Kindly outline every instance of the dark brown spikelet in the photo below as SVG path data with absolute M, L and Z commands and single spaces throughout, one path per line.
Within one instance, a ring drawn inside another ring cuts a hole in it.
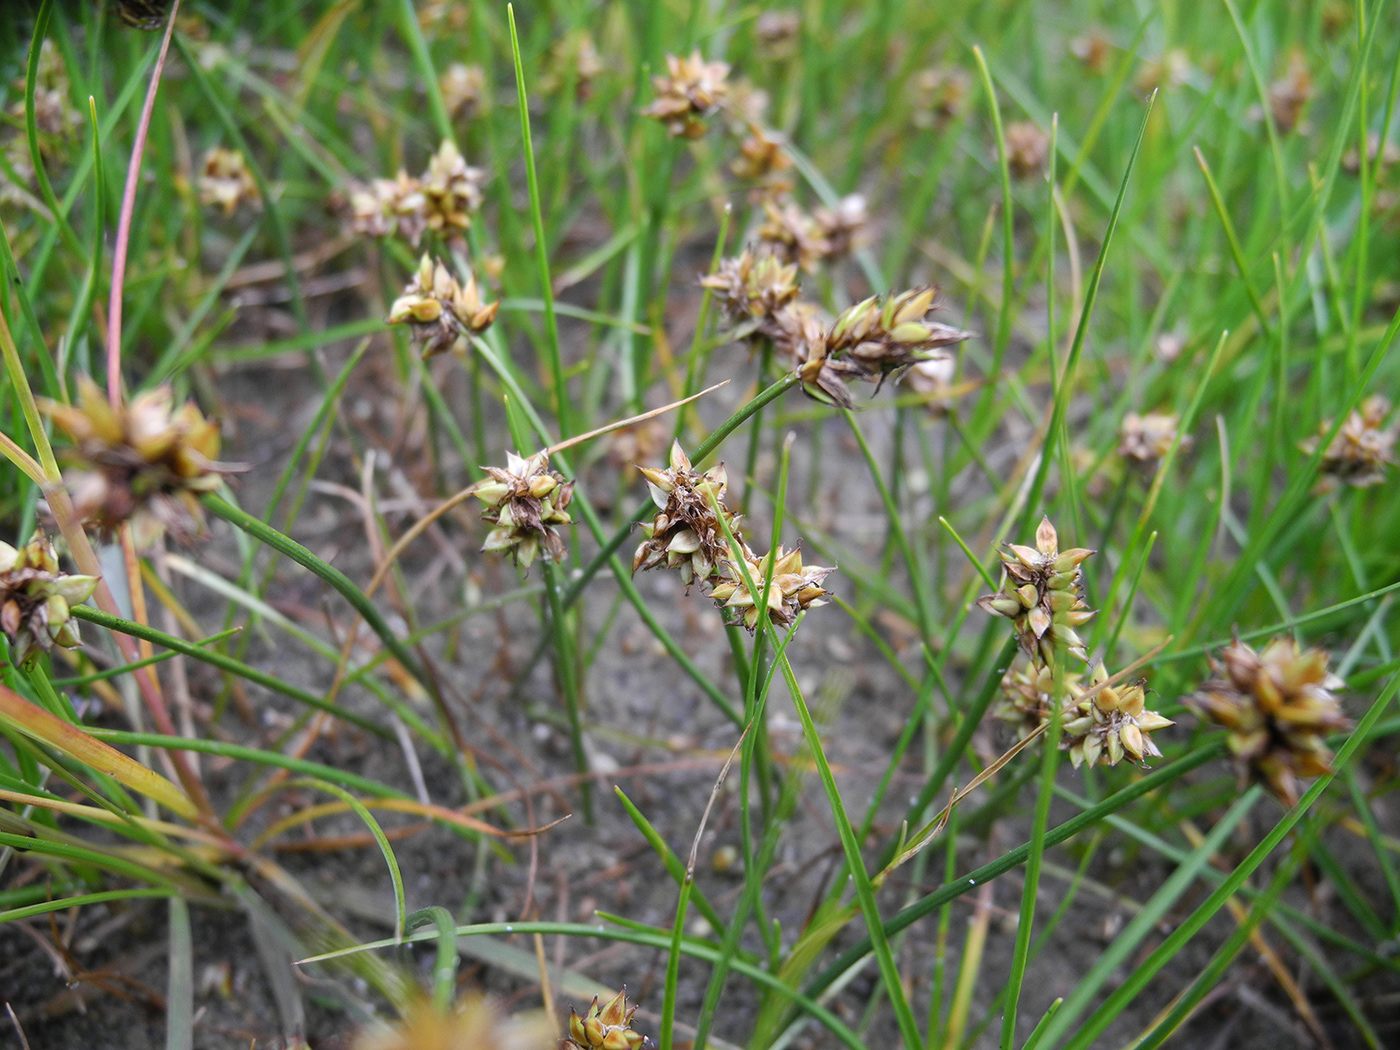
M 135 28 L 147 31 L 157 31 L 164 28 L 170 0 L 114 0 L 114 5 L 118 15 L 124 23 Z

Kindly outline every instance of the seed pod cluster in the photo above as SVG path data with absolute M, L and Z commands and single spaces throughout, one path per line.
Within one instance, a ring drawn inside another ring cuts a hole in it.
M 577 1050 L 642 1050 L 651 1047 L 651 1041 L 630 1027 L 637 1007 L 628 1007 L 625 987 L 601 1007 L 596 996 L 587 1012 L 581 1016 L 572 1008 L 568 1025 L 569 1035 L 561 1048 L 573 1047 Z
M 547 560 L 557 563 L 563 560 L 566 550 L 562 536 L 556 526 L 573 523 L 567 509 L 572 497 L 573 485 L 557 472 L 548 470 L 548 453 L 541 452 L 527 458 L 507 452 L 507 468 L 483 467 L 489 477 L 474 487 L 473 494 L 487 506 L 483 516 L 492 526 L 481 549 L 485 551 L 506 551 L 522 568 L 528 568 L 542 551 Z
M 425 254 L 413 278 L 390 308 L 388 324 L 408 324 L 414 340 L 421 346 L 423 358 L 428 358 L 452 349 L 464 353 L 468 337 L 484 330 L 492 324 L 499 307 L 499 301 L 484 302 L 474 274 L 470 272 L 461 281 L 442 263 Z
M 1301 779 L 1319 776 L 1331 770 L 1331 752 L 1325 741 L 1326 734 L 1350 727 L 1335 692 L 1344 685 L 1340 678 L 1326 670 L 1330 655 L 1320 647 L 1302 651 L 1291 637 L 1281 636 L 1268 643 L 1260 653 L 1237 639 L 1210 662 L 1216 674 L 1184 701 L 1190 708 L 1228 730 L 1228 745 L 1242 775 L 1261 781 L 1286 805 L 1297 803 Z
M 12 661 L 21 666 L 32 665 L 41 652 L 47 652 L 55 645 L 72 649 L 80 644 L 77 626 L 70 618 L 71 607 L 86 600 L 96 587 L 97 578 L 89 575 L 66 574 L 60 571 L 55 550 L 42 534 L 37 532 L 30 541 L 18 549 L 0 540 L 0 625 L 10 644 Z

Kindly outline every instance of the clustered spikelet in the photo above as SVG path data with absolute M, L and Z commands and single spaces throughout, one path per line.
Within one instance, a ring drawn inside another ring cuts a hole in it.
M 583 102 L 592 97 L 596 89 L 596 81 L 606 70 L 593 39 L 589 33 L 577 30 L 568 32 L 551 46 L 539 90 L 548 96 L 563 90 L 571 80 L 576 101 Z
M 428 167 L 421 179 L 421 187 L 425 205 L 425 219 L 427 228 L 443 235 L 453 234 L 467 229 L 484 200 L 482 187 L 487 177 L 482 169 L 468 165 L 451 139 L 443 141 L 439 149 L 430 160 Z
M 398 236 L 416 246 L 427 229 L 447 237 L 458 235 L 468 227 L 484 201 L 483 188 L 486 178 L 484 170 L 468 165 L 452 140 L 444 140 L 422 175 L 415 179 L 402 170 L 392 179 L 373 179 L 368 184 L 352 186 L 349 196 L 350 227 L 353 232 L 370 237 Z
M 540 1011 L 507 1017 L 491 1000 L 477 993 L 471 993 L 448 1011 L 439 1010 L 427 999 L 416 1000 L 397 1024 L 374 1026 L 361 1031 L 353 1043 L 353 1050 L 555 1050 L 556 1043 L 549 1018 Z
M 1132 466 L 1150 472 L 1154 470 L 1167 453 L 1178 436 L 1179 417 L 1174 413 L 1151 412 L 1141 415 L 1135 412 L 1128 412 L 1120 424 L 1118 454 Z M 1190 446 L 1189 435 L 1181 438 L 1182 449 Z
M 1313 94 L 1313 81 L 1302 53 L 1295 49 L 1290 55 L 1287 70 L 1284 75 L 1270 85 L 1268 94 L 1271 117 L 1279 132 L 1286 134 L 1297 128 L 1303 111 Z
M 198 178 L 198 189 L 201 203 L 207 206 L 218 205 L 225 216 L 230 216 L 243 204 L 255 205 L 260 199 L 260 191 L 241 151 L 216 146 L 205 153 Z
M 845 258 L 865 243 L 870 222 L 867 203 L 863 195 L 850 194 L 840 199 L 831 209 L 821 205 L 814 212 L 813 217 L 817 231 L 826 244 L 825 259 L 830 260 Z
M 774 319 L 781 309 L 795 299 L 799 292 L 796 265 L 784 262 L 774 255 L 766 253 L 756 255 L 746 248 L 739 256 L 722 260 L 717 272 L 701 279 L 700 284 L 717 292 L 720 306 L 728 319 L 739 327 L 731 336 L 737 339 L 758 329 L 772 337 L 776 328 Z
M 723 504 L 728 479 L 722 464 L 704 473 L 696 471 L 677 441 L 672 447 L 668 469 L 641 468 L 658 511 L 651 522 L 639 525 L 646 538 L 634 552 L 633 571 L 662 567 L 677 569 L 688 591 L 695 582 L 710 584 L 712 597 L 735 625 L 742 624 L 752 633 L 757 628 L 761 608 L 767 612 L 772 625 L 790 627 L 802 611 L 825 604 L 823 582 L 835 568 L 803 565 L 799 548 L 788 551 L 781 547 L 760 558 L 743 539 L 740 517 Z M 763 603 L 756 601 L 737 559 L 741 557 L 756 588 L 771 574 L 771 581 Z
M 451 115 L 473 114 L 481 107 L 486 83 L 484 69 L 479 65 L 454 62 L 448 65 L 439 78 L 439 89 L 443 99 L 444 106 Z
M 855 367 L 855 377 L 880 384 L 889 377 L 897 377 L 917 362 L 928 358 L 941 349 L 967 339 L 971 333 L 940 323 L 928 321 L 927 316 L 934 308 L 936 288 L 927 287 L 907 290 L 882 300 L 873 296 L 849 308 L 840 315 L 827 334 L 827 347 L 830 354 L 843 356 Z
M 75 511 L 80 519 L 108 533 L 129 519 L 138 548 L 150 547 L 167 529 L 180 540 L 204 528 L 198 497 L 219 488 L 223 475 L 242 468 L 217 462 L 221 439 L 216 421 L 205 419 L 193 401 L 176 408 L 170 387 L 152 388 L 113 408 L 92 379 L 81 376 L 77 406 L 48 401 L 42 405 L 55 424 L 77 444 L 72 456 L 80 466 L 78 472 L 68 480 Z
M 1373 395 L 1350 413 L 1321 457 L 1319 481 L 1315 492 L 1331 491 L 1341 484 L 1362 488 L 1383 484 L 1387 467 L 1396 463 L 1395 446 L 1400 425 L 1383 426 L 1391 411 L 1391 403 L 1382 395 Z M 1332 426 L 1332 420 L 1327 420 L 1321 425 L 1317 435 L 1301 443 L 1300 448 L 1308 455 L 1313 455 Z
M 704 118 L 713 113 L 725 100 L 728 93 L 727 75 L 730 67 L 724 62 L 707 62 L 696 49 L 688 58 L 666 54 L 667 75 L 652 77 L 657 99 L 640 111 L 643 115 L 655 118 L 665 124 L 669 133 L 676 137 L 697 138 L 705 133 Z
M 426 203 L 419 180 L 401 171 L 392 179 L 375 178 L 370 183 L 352 189 L 349 198 L 351 231 L 365 236 L 376 237 L 396 236 L 409 241 L 416 246 L 427 226 Z
M 765 58 L 779 60 L 790 58 L 796 51 L 801 28 L 801 19 L 799 13 L 793 10 L 769 11 L 760 15 L 755 23 L 755 36 Z
M 834 568 L 803 564 L 799 547 L 787 552 L 781 546 L 760 558 L 744 547 L 744 565 L 755 588 L 763 589 L 765 579 L 769 580 L 762 609 L 775 627 L 785 628 L 792 625 L 800 613 L 826 604 L 823 597 L 828 593 L 821 585 Z M 755 631 L 761 614 L 760 605 L 737 561 L 730 559 L 720 566 L 720 582 L 712 588 L 711 597 L 732 618 L 728 622 L 735 625 L 741 624 L 751 632 Z
M 829 257 L 831 246 L 815 219 L 790 200 L 777 201 L 766 198 L 762 203 L 765 218 L 755 234 L 767 250 L 786 262 L 795 263 L 805 272 L 813 272 L 821 261 Z
M 573 484 L 548 467 L 548 453 L 541 452 L 527 458 L 508 451 L 506 468 L 482 467 L 489 477 L 474 487 L 473 494 L 487 506 L 482 517 L 492 525 L 481 551 L 506 551 L 521 568 L 528 568 L 541 552 L 547 560 L 557 563 L 565 558 L 566 548 L 557 526 L 573 523 L 567 509 L 572 497 Z
M 582 1017 L 571 1007 L 568 1029 L 570 1035 L 561 1043 L 561 1050 L 571 1047 L 577 1050 L 641 1050 L 652 1047 L 651 1041 L 631 1027 L 636 1008 L 628 1006 L 625 987 L 601 1008 L 597 996 Z
M 77 626 L 70 618 L 71 607 L 86 600 L 96 587 L 97 577 L 60 572 L 55 549 L 41 533 L 37 532 L 30 541 L 18 549 L 0 540 L 0 626 L 9 641 L 12 661 L 21 666 L 31 665 L 41 652 L 47 652 L 55 645 L 72 649 L 80 644 Z
M 794 185 L 786 173 L 792 168 L 792 161 L 785 148 L 782 137 L 754 125 L 739 147 L 739 156 L 731 163 L 731 171 L 739 178 L 761 183 L 763 191 L 769 195 L 781 195 L 791 191 Z
M 958 117 L 965 108 L 972 88 L 972 78 L 964 69 L 950 65 L 939 65 L 920 70 L 910 80 L 914 124 L 921 127 L 942 127 Z
M 634 553 L 633 571 L 661 567 L 678 569 L 687 591 L 695 582 L 715 582 L 718 567 L 730 559 L 731 552 L 719 519 L 722 514 L 731 534 L 738 535 L 740 518 L 724 505 L 728 476 L 722 463 L 703 473 L 695 470 L 677 440 L 671 447 L 668 469 L 640 467 L 658 511 L 651 522 L 642 523 L 639 527 L 646 538 Z
M 1076 630 L 1094 615 L 1081 598 L 1083 581 L 1081 565 L 1094 551 L 1082 548 L 1059 551 L 1057 531 L 1046 517 L 1037 528 L 1034 548 L 1010 543 L 999 553 L 1003 564 L 1003 580 L 999 592 L 978 598 L 978 605 L 986 611 L 1012 620 L 1015 633 L 1023 651 L 1037 666 L 1054 667 L 1059 649 L 1087 662 L 1087 651 Z
M 499 301 L 484 303 L 474 274 L 468 272 L 465 280 L 458 280 L 444 264 L 425 254 L 413 278 L 390 308 L 388 324 L 408 324 L 415 341 L 421 345 L 424 359 L 451 349 L 465 351 L 467 338 L 491 326 L 499 307 Z
M 1020 121 L 1008 124 L 1004 132 L 1007 161 L 1011 174 L 1018 179 L 1026 179 L 1041 172 L 1048 158 L 1049 146 L 1049 136 L 1031 121 Z
M 1078 768 L 1081 764 L 1115 766 L 1125 758 L 1142 766 L 1149 757 L 1163 757 L 1150 738 L 1150 732 L 1175 724 L 1158 713 L 1145 708 L 1145 681 L 1141 680 L 1130 684 L 1106 685 L 1109 675 L 1100 661 L 1095 665 L 1088 688 L 1071 688 L 1062 728 L 1061 746 L 1068 749 L 1073 767 Z
M 1237 639 L 1210 662 L 1215 674 L 1184 702 L 1201 715 L 1227 728 L 1229 748 L 1243 774 L 1261 780 L 1284 804 L 1293 805 L 1299 798 L 1299 780 L 1330 772 L 1331 752 L 1324 741 L 1327 733 L 1350 727 L 1334 691 L 1344 686 L 1341 679 L 1327 671 L 1328 652 L 1318 648 L 1302 651 L 1291 637 L 1282 636 L 1270 641 L 1260 653 Z

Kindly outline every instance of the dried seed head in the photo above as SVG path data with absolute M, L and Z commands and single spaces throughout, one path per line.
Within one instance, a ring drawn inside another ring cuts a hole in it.
M 1154 471 L 1177 437 L 1179 417 L 1174 413 L 1151 412 L 1144 415 L 1130 412 L 1125 415 L 1119 429 L 1119 439 L 1118 454 L 1131 465 L 1149 472 Z M 1189 436 L 1181 438 L 1181 446 L 1183 450 L 1189 447 L 1191 440 Z
M 183 541 L 203 529 L 204 520 L 197 497 L 220 487 L 223 476 L 246 467 L 216 462 L 221 442 L 217 422 L 205 419 L 192 401 L 175 410 L 171 388 L 157 387 L 113 408 L 102 391 L 86 375 L 79 378 L 79 397 L 77 406 L 44 400 L 41 407 L 76 444 L 72 457 L 81 468 L 67 480 L 78 518 L 108 533 L 130 519 L 137 547 L 148 548 L 167 530 Z
M 934 308 L 935 288 L 927 287 L 911 289 L 888 298 L 882 304 L 878 297 L 871 297 L 849 308 L 840 315 L 828 331 L 826 341 L 829 354 L 847 360 L 857 377 L 880 384 L 892 376 L 896 378 L 916 363 L 941 354 L 943 348 L 968 339 L 970 333 L 925 318 Z
M 761 606 L 774 626 L 785 628 L 794 623 L 800 612 L 826 604 L 824 597 L 828 592 L 821 585 L 835 567 L 803 566 L 799 547 L 787 552 L 781 547 L 760 558 L 745 548 L 744 560 L 754 587 L 761 588 L 771 570 L 771 581 Z M 728 622 L 735 625 L 741 624 L 752 633 L 757 627 L 760 607 L 738 564 L 730 558 L 720 566 L 718 581 L 710 595 L 731 618 Z
M 416 1000 L 407 1009 L 402 1020 L 392 1025 L 379 1025 L 360 1031 L 352 1045 L 354 1050 L 556 1050 L 557 1043 L 552 1022 L 542 1011 L 506 1017 L 494 1002 L 477 993 L 471 993 L 445 1013 L 425 999 Z
M 495 318 L 500 302 L 484 303 L 474 274 L 468 272 L 465 281 L 460 281 L 441 263 L 424 254 L 413 279 L 391 306 L 388 324 L 408 324 L 415 341 L 422 345 L 422 355 L 427 358 L 451 349 L 464 353 L 468 337 L 489 327 Z
M 480 65 L 455 62 L 448 65 L 439 78 L 439 87 L 445 107 L 450 115 L 457 116 L 461 115 L 470 116 L 482 108 L 483 95 L 486 85 L 484 69 Z
M 486 176 L 484 170 L 467 165 L 453 141 L 445 139 L 431 161 L 421 180 L 421 188 L 425 203 L 426 227 L 446 236 L 467 229 L 484 200 L 482 189 Z
M 226 216 L 232 215 L 241 204 L 256 205 L 261 199 L 258 187 L 241 151 L 214 146 L 204 155 L 198 182 L 200 200 L 203 205 L 218 205 Z
M 77 624 L 70 619 L 71 607 L 86 600 L 96 587 L 97 577 L 60 572 L 54 548 L 39 531 L 19 550 L 0 540 L 0 626 L 9 641 L 12 662 L 23 667 L 31 666 L 41 652 L 48 652 L 54 644 L 69 649 L 80 645 Z
M 549 96 L 562 90 L 572 80 L 576 99 L 581 102 L 591 98 L 596 88 L 596 79 L 606 71 L 591 34 L 581 30 L 575 30 L 567 33 L 551 46 L 540 83 L 540 91 Z
M 921 127 L 942 127 L 954 120 L 964 111 L 972 88 L 972 78 L 966 70 L 953 65 L 938 65 L 921 70 L 911 78 L 911 88 L 914 124 Z
M 1074 58 L 1092 75 L 1102 76 L 1107 70 L 1111 44 L 1101 29 L 1095 28 L 1071 41 L 1070 51 Z
M 706 62 L 699 51 L 695 50 L 688 59 L 670 54 L 666 56 L 668 75 L 652 77 L 657 98 L 640 112 L 664 123 L 672 136 L 696 138 L 704 134 L 705 126 L 703 118 L 709 116 L 725 101 L 728 91 L 726 79 L 730 67 L 724 62 Z
M 775 314 L 799 295 L 796 264 L 785 264 L 773 254 L 755 254 L 746 248 L 740 256 L 722 260 L 717 272 L 701 279 L 700 284 L 717 292 L 720 306 L 731 323 L 748 329 L 735 335 L 748 334 L 756 329 L 773 328 Z
M 1326 670 L 1330 654 L 1320 648 L 1301 652 L 1292 637 L 1279 636 L 1258 652 L 1237 639 L 1210 662 L 1216 674 L 1183 702 L 1199 714 L 1227 728 L 1229 748 L 1241 770 L 1266 784 L 1283 803 L 1293 805 L 1299 797 L 1299 779 L 1314 777 L 1330 771 L 1331 753 L 1324 740 L 1328 733 L 1350 727 L 1334 691 L 1343 687 L 1343 681 Z
M 1332 491 L 1341 483 L 1359 488 L 1379 485 L 1384 482 L 1387 467 L 1396 463 L 1395 447 L 1400 423 L 1383 426 L 1391 411 L 1390 401 L 1380 395 L 1373 395 L 1350 413 L 1322 456 L 1319 467 L 1320 477 L 1314 492 Z M 1333 426 L 1329 419 L 1320 426 L 1318 434 L 1299 444 L 1302 451 L 1310 456 L 1315 453 L 1322 439 Z
M 401 170 L 394 179 L 374 179 L 367 185 L 352 187 L 350 194 L 350 227 L 353 232 L 370 237 L 399 236 L 416 246 L 427 226 L 427 204 L 420 181 Z
M 1088 687 L 1076 683 L 1070 690 L 1070 702 L 1062 728 L 1061 746 L 1069 751 L 1072 764 L 1077 769 L 1081 764 L 1114 766 L 1124 759 L 1146 768 L 1148 758 L 1163 756 L 1150 737 L 1150 733 L 1175 724 L 1156 712 L 1145 709 L 1145 679 L 1134 683 L 1103 687 L 1089 696 L 1092 686 L 1099 686 L 1110 678 L 1100 661 L 1095 667 Z
M 757 230 L 757 238 L 772 253 L 787 263 L 796 263 L 804 272 L 813 272 L 820 261 L 829 257 L 832 248 L 815 220 L 790 200 L 779 202 L 764 199 L 762 205 L 766 219 Z
M 1018 739 L 1025 739 L 1050 721 L 1052 708 L 1051 703 L 1054 692 L 1053 672 L 1049 668 L 1032 666 L 1014 668 L 1005 675 L 1000 686 L 1001 695 L 993 709 L 994 716 L 1014 727 Z M 1063 677 L 1066 692 L 1061 697 L 1061 723 L 1069 720 L 1074 688 L 1082 688 L 1083 674 L 1067 670 Z
M 850 194 L 840 199 L 833 208 L 819 207 L 814 212 L 815 226 L 820 236 L 827 244 L 826 258 L 832 260 L 844 258 L 857 248 L 863 246 L 868 238 L 869 217 L 866 199 L 861 194 Z
M 579 1050 L 641 1050 L 652 1047 L 650 1041 L 630 1027 L 637 1007 L 628 1008 L 625 987 L 600 1008 L 599 1000 L 596 996 L 586 1014 L 581 1016 L 572 1008 L 569 1021 L 569 1036 L 561 1045 L 561 1050 L 571 1046 Z
M 633 571 L 662 567 L 678 569 L 687 590 L 696 582 L 714 582 L 719 566 L 732 556 L 720 519 L 721 514 L 732 535 L 738 538 L 740 518 L 724 505 L 728 476 L 722 463 L 703 473 L 696 471 L 678 442 L 673 442 L 668 469 L 640 468 L 658 511 L 651 522 L 638 526 L 646 537 L 634 554 Z
M 792 161 L 785 149 L 785 141 L 782 136 L 769 132 L 755 124 L 740 145 L 740 155 L 731 165 L 731 171 L 739 178 L 760 183 L 763 193 L 770 196 L 780 196 L 791 191 L 793 185 L 791 179 L 785 174 L 792 168 Z
M 860 377 L 860 369 L 851 362 L 828 354 L 826 326 L 821 323 L 812 304 L 798 301 L 783 308 L 772 318 L 772 322 L 762 333 L 770 337 L 776 350 L 791 359 L 794 371 L 804 383 L 804 391 L 817 399 L 827 399 L 843 408 L 851 409 L 854 405 L 846 380 Z
M 572 497 L 573 483 L 565 480 L 561 474 L 548 470 L 548 453 L 541 452 L 527 458 L 507 452 L 507 468 L 482 467 L 489 477 L 475 486 L 474 494 L 487 506 L 482 517 L 492 525 L 481 551 L 507 551 L 519 566 L 527 569 L 541 551 L 547 560 L 558 564 L 566 555 L 566 546 L 556 526 L 573 523 L 567 509 Z
M 1004 133 L 1008 165 L 1014 178 L 1023 179 L 1039 174 L 1043 169 L 1048 156 L 1049 146 L 1049 136 L 1031 121 L 1017 121 L 1007 125 Z
M 1313 81 L 1302 52 L 1298 48 L 1290 52 L 1287 70 L 1283 76 L 1271 84 L 1268 92 L 1270 113 L 1274 123 L 1280 133 L 1286 134 L 1297 128 L 1303 111 L 1314 92 Z
M 1037 529 L 1035 548 L 1010 543 L 999 553 L 1003 563 L 1003 581 L 998 592 L 980 597 L 977 604 L 987 612 L 1011 619 L 1019 644 L 1035 666 L 1050 668 L 1054 666 L 1058 648 L 1087 663 L 1087 651 L 1076 630 L 1095 614 L 1082 600 L 1082 562 L 1096 552 L 1081 548 L 1059 551 L 1057 532 L 1046 517 Z
M 801 26 L 800 16 L 796 10 L 767 11 L 758 17 L 755 24 L 755 34 L 763 56 L 770 59 L 781 60 L 792 57 L 796 52 Z

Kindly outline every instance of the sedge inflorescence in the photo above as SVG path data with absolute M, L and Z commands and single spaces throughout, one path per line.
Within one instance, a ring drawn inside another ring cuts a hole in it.
M 765 612 L 775 627 L 790 627 L 804 610 L 822 606 L 827 592 L 821 584 L 834 568 L 802 564 L 800 549 L 772 551 L 760 558 L 744 540 L 739 517 L 723 503 L 728 479 L 722 463 L 706 472 L 697 472 L 678 442 L 674 442 L 666 469 L 640 468 L 659 512 L 640 526 L 645 538 L 634 553 L 633 570 L 663 567 L 677 570 L 688 589 L 697 582 L 709 585 L 711 598 L 725 611 L 729 623 L 740 624 L 752 632 Z M 761 601 L 757 595 L 769 581 Z
M 1077 630 L 1096 614 L 1083 599 L 1083 563 L 1096 552 L 1083 548 L 1060 550 L 1057 531 L 1046 517 L 1036 531 L 1034 547 L 1009 543 L 1000 553 L 1004 571 L 999 591 L 979 598 L 977 604 L 987 612 L 1012 620 L 1012 629 L 1028 666 L 1010 671 L 1004 680 L 996 715 L 1016 726 L 1022 739 L 1045 728 L 1057 717 L 1061 726 L 1061 747 L 1068 750 L 1073 765 L 1116 765 L 1125 760 L 1141 765 L 1162 754 L 1149 735 L 1174 723 L 1146 706 L 1145 682 L 1114 683 L 1101 660 L 1090 664 L 1087 646 Z

